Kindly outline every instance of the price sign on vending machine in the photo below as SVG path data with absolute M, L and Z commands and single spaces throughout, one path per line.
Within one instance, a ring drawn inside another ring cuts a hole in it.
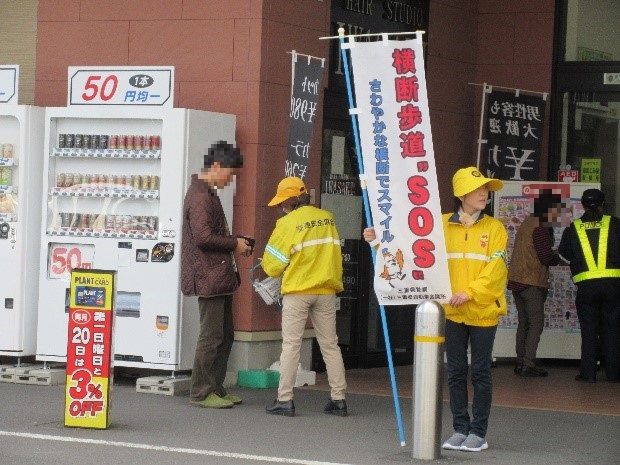
M 50 243 L 48 251 L 48 279 L 68 279 L 73 269 L 88 269 L 92 268 L 95 248 L 94 244 L 62 243 Z
M 71 272 L 66 373 L 65 408 L 64 420 L 65 426 L 104 429 L 109 426 L 109 415 L 112 354 L 112 330 L 115 299 L 115 282 L 116 272 L 99 270 L 75 270 Z
M 4 65 L 0 67 L 0 103 L 5 103 L 18 104 L 18 93 L 19 71 L 19 65 Z
M 89 105 L 132 106 L 161 106 L 169 108 L 173 108 L 174 72 L 174 67 L 84 67 L 68 67 L 68 106 Z

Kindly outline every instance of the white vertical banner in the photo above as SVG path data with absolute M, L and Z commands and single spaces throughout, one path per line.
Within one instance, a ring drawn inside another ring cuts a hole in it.
M 353 42 L 349 44 L 352 64 L 361 146 L 371 212 L 379 246 L 375 268 L 374 288 L 380 304 L 389 305 L 417 304 L 425 300 L 448 301 L 451 293 L 430 122 L 423 58 L 422 38 L 419 33 L 416 39 L 403 41 L 388 40 L 386 34 L 379 42 Z

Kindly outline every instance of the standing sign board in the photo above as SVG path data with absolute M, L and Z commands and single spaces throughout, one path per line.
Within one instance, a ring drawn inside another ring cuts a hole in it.
M 544 331 L 541 337 L 537 353 L 538 358 L 564 358 L 575 359 L 580 358 L 580 329 L 575 304 L 576 288 L 572 281 L 569 266 L 554 266 L 549 268 L 550 273 L 548 298 L 545 303 Z M 599 188 L 601 184 L 570 182 L 514 182 L 506 181 L 502 190 L 496 192 L 494 199 L 494 216 L 504 224 L 508 233 L 508 255 L 511 260 L 516 234 L 523 220 L 533 212 L 534 198 L 541 189 L 549 189 L 562 196 L 562 201 L 568 208 L 569 214 L 564 216 L 564 224 L 554 227 L 554 248 L 558 247 L 564 227 L 583 214 L 583 208 L 580 202 L 581 194 L 588 188 Z M 507 292 L 508 313 L 500 321 L 492 354 L 497 357 L 515 357 L 515 337 L 518 324 L 518 316 L 511 290 Z
M 546 101 L 544 97 L 514 92 L 496 91 L 490 86 L 485 86 L 484 92 L 489 93 L 486 104 L 485 133 L 481 142 L 486 144 L 485 156 L 483 160 L 485 169 L 490 177 L 507 180 L 532 180 L 541 179 L 540 165 L 542 148 L 543 128 Z
M 430 122 L 423 55 L 422 35 L 418 34 L 416 39 L 401 41 L 384 39 L 376 42 L 349 42 L 353 70 L 362 154 L 370 207 L 379 246 L 375 268 L 374 287 L 379 303 L 385 305 L 399 305 L 416 304 L 426 300 L 446 302 L 451 294 Z
M 64 422 L 65 426 L 104 429 L 109 427 L 110 389 L 112 382 L 112 333 L 115 299 L 115 282 L 116 272 L 112 271 L 75 269 L 71 272 L 66 371 L 66 393 Z
M 19 65 L 0 65 L 0 103 L 14 104 L 18 104 L 19 69 Z
M 82 66 L 68 68 L 68 106 L 98 105 L 117 106 L 155 106 L 173 108 L 174 80 L 174 67 L 169 66 L 157 67 L 95 67 Z

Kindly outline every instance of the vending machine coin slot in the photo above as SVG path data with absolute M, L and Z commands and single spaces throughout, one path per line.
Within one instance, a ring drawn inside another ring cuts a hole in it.
M 9 231 L 10 231 L 10 227 L 8 223 L 4 223 L 0 224 L 0 239 L 8 239 Z

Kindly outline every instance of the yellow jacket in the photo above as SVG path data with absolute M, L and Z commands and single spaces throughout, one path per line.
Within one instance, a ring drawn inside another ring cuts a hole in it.
M 311 206 L 303 206 L 294 210 L 278 220 L 265 249 L 262 261 L 262 266 L 267 275 L 274 277 L 282 276 L 281 294 L 334 294 L 343 290 L 342 277 L 342 257 L 340 240 L 331 212 Z
M 507 308 L 505 294 L 508 272 L 506 262 L 507 232 L 501 222 L 482 213 L 476 222 L 470 228 L 465 228 L 458 220 L 458 214 L 443 214 L 443 221 L 452 293 L 464 291 L 473 299 L 458 307 L 445 306 L 446 318 L 454 322 L 483 327 L 498 325 L 499 316 L 506 314 Z

